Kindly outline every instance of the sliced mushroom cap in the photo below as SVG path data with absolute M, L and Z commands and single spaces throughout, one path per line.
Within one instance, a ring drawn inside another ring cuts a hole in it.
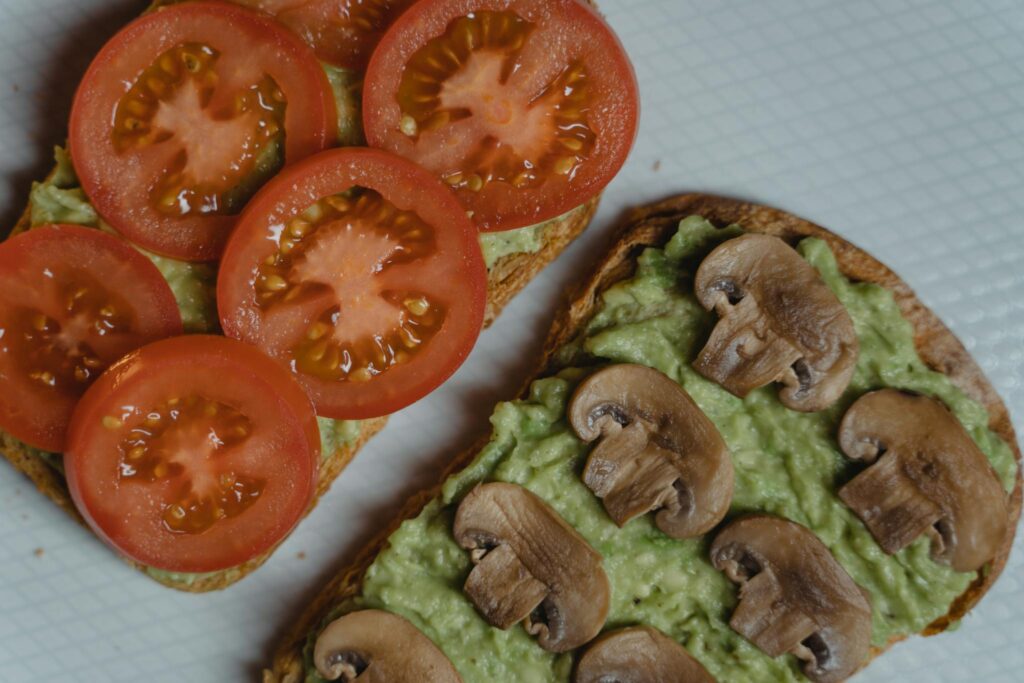
M 814 533 L 799 524 L 772 516 L 752 516 L 733 522 L 717 535 L 711 549 L 711 560 L 714 566 L 740 585 L 739 601 L 729 625 L 772 658 L 788 652 L 805 661 L 803 672 L 813 681 L 828 683 L 844 680 L 864 664 L 868 656 L 871 633 L 871 608 L 863 592 Z
M 932 540 L 932 558 L 950 565 L 956 571 L 976 571 L 995 556 L 1006 534 L 1009 516 L 1007 497 L 989 461 L 947 407 L 936 399 L 885 388 L 862 396 L 846 412 L 839 429 L 839 443 L 846 456 L 872 464 L 840 489 L 839 496 L 862 520 L 884 551 L 895 554 L 925 532 Z
M 776 381 L 784 384 L 779 399 L 790 409 L 808 412 L 824 409 L 841 396 L 851 378 L 860 348 L 851 317 L 815 269 L 779 237 L 760 234 L 748 234 L 719 244 L 702 262 L 695 277 L 695 295 L 707 310 L 715 309 L 720 319 L 694 364 L 697 371 L 741 398 L 752 390 Z
M 591 645 L 578 661 L 573 683 L 715 683 L 715 679 L 683 647 L 654 628 L 643 626 L 638 626 L 605 633 Z
M 461 678 L 452 664 L 436 645 L 410 622 L 402 617 L 382 610 L 363 610 L 346 614 L 330 623 L 319 636 L 314 647 L 314 664 L 319 675 L 326 680 L 358 681 L 368 683 L 392 683 L 400 681 L 421 680 L 442 683 L 461 683 Z
M 602 566 L 602 557 L 542 499 L 520 486 L 506 483 L 490 483 L 478 486 L 467 495 L 458 508 L 454 524 L 455 539 L 462 547 L 471 551 L 475 566 L 464 584 L 464 592 L 491 625 L 504 629 L 524 620 L 527 631 L 536 636 L 541 647 L 553 652 L 563 652 L 578 647 L 595 637 L 603 626 L 609 607 L 610 587 Z
M 724 441 L 714 425 L 679 385 L 659 371 L 639 365 L 621 364 L 600 369 L 580 384 L 569 405 L 569 420 L 577 435 L 585 442 L 600 441 L 590 454 L 583 475 L 583 482 L 602 500 L 608 514 L 620 526 L 637 516 L 657 509 L 656 524 L 665 533 L 676 538 L 695 537 L 713 528 L 726 515 L 732 498 L 734 479 L 733 466 Z

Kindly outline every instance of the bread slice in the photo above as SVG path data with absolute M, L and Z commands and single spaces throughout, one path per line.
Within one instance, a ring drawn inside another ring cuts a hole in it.
M 579 208 L 547 223 L 543 228 L 542 245 L 538 252 L 509 254 L 495 262 L 488 271 L 487 304 L 485 311 L 485 326 L 489 326 L 508 302 L 589 225 L 596 211 L 601 196 L 596 196 Z M 71 499 L 63 473 L 41 458 L 33 450 L 0 429 L 0 453 L 35 484 L 38 489 L 80 522 L 84 524 Z M 276 548 L 243 564 L 225 571 L 189 577 L 163 573 L 149 574 L 154 579 L 172 588 L 192 592 L 204 592 L 226 588 L 261 566 Z M 308 513 L 362 446 L 386 424 L 387 417 L 363 421 L 358 441 L 340 447 L 333 455 L 322 462 L 317 489 Z M 31 228 L 30 206 L 26 208 L 10 234 L 15 235 Z M 126 560 L 138 569 L 145 571 L 145 566 Z
M 811 235 L 825 240 L 833 251 L 842 272 L 850 279 L 880 284 L 892 292 L 904 316 L 913 326 L 918 354 L 928 366 L 947 375 L 956 386 L 987 409 L 990 429 L 1010 445 L 1018 464 L 1017 478 L 1010 500 L 1011 525 L 989 572 L 979 575 L 953 603 L 947 613 L 924 628 L 924 636 L 941 632 L 975 605 L 1000 574 L 1008 558 L 1021 508 L 1021 455 L 1006 407 L 961 343 L 891 270 L 863 251 L 821 227 L 780 210 L 736 200 L 702 194 L 687 194 L 633 211 L 603 259 L 577 289 L 555 319 L 537 368 L 536 377 L 551 374 L 555 352 L 578 334 L 596 311 L 599 295 L 616 282 L 632 276 L 637 256 L 647 247 L 664 245 L 677 230 L 680 219 L 697 214 L 720 226 L 737 223 L 749 231 L 776 235 L 789 240 Z M 290 626 L 274 654 L 270 670 L 264 671 L 264 683 L 297 683 L 304 680 L 303 648 L 312 629 L 335 607 L 359 594 L 364 573 L 402 521 L 417 515 L 425 504 L 440 493 L 440 484 L 409 500 L 384 530 L 358 554 Z M 472 448 L 454 459 L 440 480 L 469 464 L 488 440 L 486 436 Z M 872 651 L 875 657 L 893 642 Z M 529 380 L 521 393 L 525 397 Z

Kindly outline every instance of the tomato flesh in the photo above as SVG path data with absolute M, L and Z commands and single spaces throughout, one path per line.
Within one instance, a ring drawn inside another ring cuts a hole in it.
M 319 414 L 338 419 L 360 419 L 388 414 L 422 397 L 447 378 L 463 361 L 479 335 L 485 301 L 486 273 L 473 227 L 448 190 L 426 172 L 407 161 L 378 150 L 348 148 L 320 154 L 269 183 L 246 209 L 225 253 L 218 285 L 218 305 L 225 334 L 257 344 L 295 373 L 313 397 Z
M 84 189 L 102 217 L 128 239 L 161 254 L 189 261 L 217 259 L 238 214 L 251 195 L 285 163 L 290 163 L 331 145 L 336 136 L 335 105 L 326 76 L 312 51 L 297 37 L 267 16 L 226 2 L 188 2 L 159 9 L 129 24 L 104 47 L 83 78 L 73 105 L 69 137 L 72 158 Z
M 299 373 L 330 380 L 365 382 L 399 364 L 410 362 L 422 346 L 437 333 L 446 313 L 444 305 L 429 294 L 409 287 L 389 288 L 390 267 L 430 257 L 436 249 L 433 229 L 413 211 L 401 211 L 373 190 L 358 190 L 321 199 L 288 223 L 272 262 L 269 257 L 260 266 L 255 286 L 261 309 L 273 313 L 274 306 L 286 306 L 295 301 L 329 299 L 335 303 L 324 310 L 296 340 L 288 343 Z
M 310 400 L 288 373 L 253 347 L 221 337 L 191 336 L 174 338 L 143 347 L 116 364 L 90 388 L 73 415 L 65 464 L 70 489 L 77 507 L 98 535 L 126 556 L 145 565 L 172 571 L 205 572 L 233 567 L 269 550 L 295 526 L 309 505 L 315 487 L 320 453 L 319 433 Z
M 432 0 L 415 5 L 388 30 L 368 68 L 364 98 L 364 124 L 370 144 L 401 154 L 425 166 L 453 188 L 481 230 L 510 230 L 553 218 L 587 201 L 610 181 L 625 160 L 636 133 L 638 104 L 635 78 L 625 53 L 612 32 L 592 10 L 574 0 Z
M 363 69 L 385 30 L 414 0 L 233 0 L 241 4 L 268 12 L 294 31 L 312 47 L 321 60 L 339 67 L 357 70 Z
M 52 452 L 63 451 L 65 432 L 74 406 L 88 386 L 112 363 L 136 347 L 182 332 L 182 319 L 172 292 L 154 265 L 144 256 L 115 237 L 90 228 L 67 225 L 42 226 L 0 243 L 0 375 L 6 387 L 0 398 L 0 426 L 28 444 Z

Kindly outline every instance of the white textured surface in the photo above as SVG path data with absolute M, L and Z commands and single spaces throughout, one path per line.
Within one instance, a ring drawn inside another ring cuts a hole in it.
M 514 390 L 538 349 L 555 303 L 603 248 L 615 218 L 625 207 L 683 190 L 712 191 L 774 204 L 825 225 L 875 254 L 902 275 L 966 343 L 1020 421 L 1024 411 L 1024 5 L 1018 0 L 789 0 L 726 2 L 699 0 L 603 0 L 602 7 L 634 58 L 644 97 L 639 143 L 624 172 L 611 187 L 592 230 L 522 294 L 480 343 L 463 370 L 434 397 L 402 413 L 365 449 L 312 514 L 264 568 L 224 593 L 194 597 L 165 589 L 125 566 L 4 464 L 0 465 L 0 682 L 39 680 L 189 682 L 253 680 L 285 624 L 409 494 L 433 480 L 438 467 L 485 428 L 489 405 Z M 119 0 L 0 0 L 0 214 L 9 226 L 22 206 L 28 182 L 48 168 L 49 146 L 61 141 L 73 86 L 99 44 L 144 3 Z M 857 678 L 857 682 L 905 680 L 1004 682 L 1024 679 L 1024 567 L 1019 546 L 1001 580 L 958 632 L 899 645 Z

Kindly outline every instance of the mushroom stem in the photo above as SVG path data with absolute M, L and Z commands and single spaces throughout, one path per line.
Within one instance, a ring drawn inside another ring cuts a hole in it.
M 899 455 L 895 453 L 886 453 L 873 465 L 840 489 L 839 496 L 842 501 L 858 512 L 886 553 L 893 554 L 905 547 L 922 534 L 934 529 L 934 525 L 943 517 L 942 509 L 926 497 L 907 479 L 902 470 Z

